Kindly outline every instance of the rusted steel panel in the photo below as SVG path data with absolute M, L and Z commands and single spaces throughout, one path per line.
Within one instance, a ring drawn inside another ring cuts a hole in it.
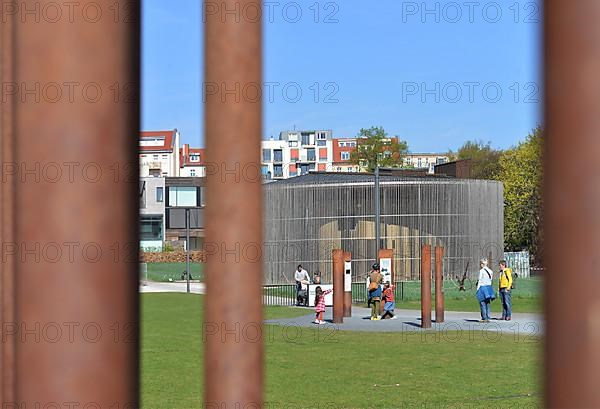
M 0 239 L 2 243 L 10 243 L 15 241 L 14 221 L 15 217 L 15 186 L 16 176 L 4 171 L 6 164 L 15 163 L 15 135 L 13 130 L 14 96 L 3 94 L 0 109 L 0 154 L 3 165 L 1 191 L 1 204 Z M 1 323 L 3 329 L 15 321 L 15 258 L 3 258 L 0 264 L 0 277 Z M 0 21 L 0 75 L 2 84 L 9 84 L 14 83 L 14 37 L 13 33 L 15 16 L 7 16 Z M 0 362 L 2 383 L 0 389 L 0 402 L 13 402 L 15 389 L 15 341 L 12 336 L 3 340 L 1 345 Z
M 14 205 L 14 241 L 4 244 L 3 256 L 14 261 L 16 320 L 4 335 L 12 336 L 16 344 L 15 369 L 16 394 L 11 400 L 25 407 L 65 406 L 70 405 L 101 407 L 138 407 L 138 211 L 139 53 L 139 2 L 128 0 L 105 3 L 83 1 L 72 12 L 56 9 L 62 5 L 48 1 L 15 2 L 12 52 L 15 67 L 12 84 L 3 90 L 14 98 L 14 159 L 9 172 L 15 174 Z M 3 217 L 10 217 L 10 210 L 3 209 Z
M 227 0 L 216 3 L 204 2 L 205 42 L 205 75 L 204 84 L 206 152 L 211 162 L 207 164 L 207 181 L 206 240 L 214 249 L 207 259 L 204 335 L 205 343 L 205 403 L 207 407 L 261 407 L 263 400 L 263 375 L 262 300 L 262 245 L 263 241 L 261 159 L 260 150 L 262 135 L 262 98 L 260 94 L 262 75 L 262 38 L 260 18 L 252 18 L 251 10 L 262 10 L 260 0 Z
M 443 260 L 444 248 L 437 246 L 435 248 L 435 323 L 444 323 L 444 304 L 443 281 Z
M 422 245 L 421 250 L 421 328 L 430 328 L 431 326 L 431 245 Z
M 600 304 L 598 293 L 600 286 L 600 274 L 597 254 L 600 247 L 600 186 L 597 182 L 600 178 L 600 114 L 600 24 L 600 1 L 567 2 L 556 0 L 548 0 L 545 4 L 545 127 L 544 216 L 545 314 L 546 318 L 545 357 L 546 380 L 545 384 L 546 408 L 585 408 L 600 407 L 600 390 L 597 376 L 600 365 Z
M 332 251 L 333 275 L 333 323 L 339 324 L 343 323 L 344 311 L 344 251 L 341 249 L 336 249 Z

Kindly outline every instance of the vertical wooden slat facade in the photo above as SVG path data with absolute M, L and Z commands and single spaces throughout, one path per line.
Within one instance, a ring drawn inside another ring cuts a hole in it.
M 16 403 L 25 407 L 77 404 L 82 407 L 138 407 L 138 222 L 139 44 L 139 2 L 129 0 L 104 3 L 82 1 L 76 13 L 42 14 L 58 4 L 47 1 L 16 2 L 16 13 L 2 15 L 2 67 L 3 93 L 12 103 L 2 103 L 2 150 L 3 176 L 11 177 L 2 186 L 2 277 L 3 335 L 12 341 L 2 345 L 3 405 Z M 111 11 L 110 6 L 121 9 L 119 17 Z M 102 17 L 95 13 L 100 7 Z

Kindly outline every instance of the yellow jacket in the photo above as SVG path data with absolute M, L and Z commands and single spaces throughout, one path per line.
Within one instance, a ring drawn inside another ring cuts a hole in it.
M 502 271 L 500 272 L 499 283 L 499 289 L 503 289 L 504 288 L 510 289 L 512 286 L 513 279 L 512 274 L 512 269 L 507 267 Z

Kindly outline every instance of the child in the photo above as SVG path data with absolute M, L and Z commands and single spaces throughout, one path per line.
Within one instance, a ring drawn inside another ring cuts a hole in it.
M 323 291 L 321 287 L 317 286 L 315 290 L 316 291 L 315 300 L 315 306 L 316 318 L 314 322 L 316 324 L 325 324 L 323 317 L 325 309 L 325 296 L 334 290 L 329 290 Z
M 386 282 L 385 287 L 383 292 L 384 308 L 384 313 L 381 319 L 385 319 L 388 315 L 390 319 L 394 319 L 398 318 L 394 315 L 395 304 L 394 299 L 394 292 L 395 286 L 390 284 L 390 282 Z

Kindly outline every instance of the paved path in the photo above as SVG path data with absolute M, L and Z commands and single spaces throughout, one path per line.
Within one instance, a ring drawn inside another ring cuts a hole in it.
M 370 309 L 359 307 L 352 307 L 352 317 L 344 318 L 344 324 L 332 324 L 332 309 L 328 308 L 325 315 L 326 324 L 321 327 L 339 330 L 379 332 L 414 332 L 433 331 L 480 330 L 491 331 L 514 335 L 515 337 L 527 335 L 543 335 L 543 320 L 540 314 L 513 314 L 512 321 L 504 321 L 492 319 L 489 323 L 479 323 L 479 314 L 475 312 L 445 312 L 445 323 L 438 324 L 432 321 L 432 328 L 424 330 L 420 326 L 420 311 L 412 310 L 396 310 L 397 319 L 391 320 L 370 321 Z M 318 327 L 314 322 L 314 314 L 311 309 L 307 309 L 308 314 L 302 317 L 283 319 L 267 320 L 266 323 L 305 327 Z
M 521 313 L 513 314 L 512 321 L 491 320 L 490 323 L 479 323 L 479 312 L 445 312 L 445 323 L 439 324 L 432 322 L 432 328 L 424 330 L 420 328 L 420 310 L 396 310 L 397 320 L 370 321 L 370 309 L 359 307 L 352 307 L 352 317 L 345 318 L 343 324 L 332 324 L 332 308 L 328 307 L 324 317 L 328 324 L 320 326 L 325 328 L 339 330 L 379 332 L 424 332 L 467 330 L 482 330 L 512 334 L 516 337 L 526 335 L 543 335 L 543 317 L 539 314 L 529 314 Z M 147 285 L 140 285 L 140 292 L 145 293 L 186 292 L 186 282 L 148 282 Z M 304 327 L 315 327 L 313 308 L 306 308 L 307 315 L 295 318 L 268 320 L 265 323 Z M 191 293 L 200 294 L 205 294 L 205 283 L 191 282 Z
M 155 282 L 149 281 L 144 285 L 140 285 L 139 289 L 141 293 L 159 293 L 174 292 L 183 293 L 187 292 L 187 282 Z M 205 294 L 205 284 L 198 282 L 190 282 L 190 289 L 191 293 L 200 294 Z

